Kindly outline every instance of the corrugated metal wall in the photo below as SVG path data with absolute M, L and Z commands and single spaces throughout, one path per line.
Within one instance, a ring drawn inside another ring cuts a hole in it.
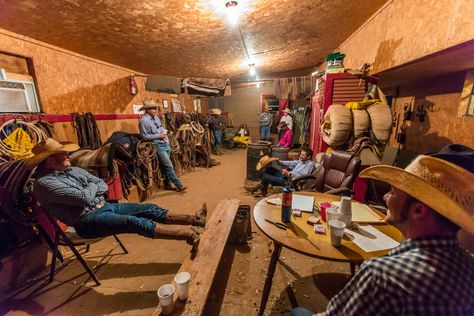
M 246 88 L 232 89 L 232 95 L 228 97 L 224 97 L 224 111 L 232 113 L 234 116 L 234 125 L 237 127 L 243 123 L 247 124 L 252 138 L 256 140 L 259 139 L 259 125 L 257 119 L 257 117 L 260 112 L 260 95 L 263 93 L 274 93 L 274 83 L 269 83 L 267 84 L 261 84 L 259 88 L 255 86 L 247 87 Z

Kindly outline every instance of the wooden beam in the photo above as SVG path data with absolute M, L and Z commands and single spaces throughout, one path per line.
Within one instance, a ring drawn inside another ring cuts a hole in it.
M 192 260 L 190 255 L 183 263 L 178 272 L 189 272 L 191 276 L 190 280 L 188 301 L 184 303 L 177 302 L 177 293 L 175 293 L 175 300 L 174 309 L 172 315 L 182 315 L 197 316 L 202 315 L 207 298 L 229 235 L 240 203 L 238 199 L 230 199 L 220 201 L 211 215 L 208 219 L 205 230 L 201 235 L 200 245 L 196 257 Z M 161 309 L 159 305 L 152 314 L 156 316 L 161 313 Z M 175 285 L 174 280 L 171 284 Z

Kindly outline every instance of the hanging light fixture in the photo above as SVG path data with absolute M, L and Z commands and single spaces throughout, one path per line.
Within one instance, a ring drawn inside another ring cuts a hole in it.
M 225 6 L 226 8 L 226 13 L 227 19 L 230 24 L 234 26 L 238 24 L 239 22 L 239 17 L 240 13 L 238 7 L 238 2 L 234 0 L 226 2 Z
M 253 63 L 249 63 L 249 72 L 250 76 L 255 76 L 256 74 L 255 64 Z

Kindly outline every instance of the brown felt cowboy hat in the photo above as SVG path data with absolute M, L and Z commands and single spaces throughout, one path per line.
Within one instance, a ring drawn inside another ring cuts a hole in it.
M 58 153 L 75 151 L 81 148 L 77 144 L 73 143 L 60 143 L 55 140 L 51 138 L 46 138 L 48 139 L 42 141 L 35 145 L 32 149 L 33 157 L 27 159 L 25 163 L 25 167 L 32 170 L 36 166 L 40 164 L 46 159 L 52 155 Z
M 404 169 L 397 168 L 392 166 L 383 165 L 370 167 L 364 170 L 360 173 L 360 177 L 373 179 L 385 182 L 403 191 L 431 208 L 440 214 L 470 233 L 474 235 L 474 174 L 463 168 L 455 164 L 442 159 L 424 155 L 420 155 L 408 166 Z
M 256 170 L 260 170 L 272 162 L 275 161 L 279 160 L 279 159 L 275 157 L 271 157 L 267 155 L 264 155 L 259 161 L 256 167 Z
M 152 100 L 147 100 L 149 101 L 145 101 L 143 106 L 138 110 L 141 111 L 142 111 L 150 109 L 156 109 L 160 106 L 157 104 Z

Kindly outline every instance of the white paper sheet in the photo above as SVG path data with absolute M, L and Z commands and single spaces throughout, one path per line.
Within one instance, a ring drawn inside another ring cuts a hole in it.
M 382 223 L 383 219 L 377 214 L 372 210 L 370 208 L 368 205 L 353 201 L 351 204 L 352 210 L 352 221 L 356 222 L 365 223 Z M 340 201 L 335 201 L 337 202 L 332 202 L 333 205 L 340 206 Z
M 314 198 L 313 196 L 309 196 L 303 195 L 293 194 L 292 201 L 292 209 L 295 209 L 300 210 L 304 212 L 313 212 Z
M 352 230 L 346 229 L 345 234 L 349 235 L 350 238 L 353 238 L 352 242 L 353 242 L 363 250 L 366 252 L 373 252 L 382 250 L 391 249 L 398 246 L 400 243 L 394 240 L 374 227 L 369 225 L 365 226 L 359 225 L 359 230 Z

